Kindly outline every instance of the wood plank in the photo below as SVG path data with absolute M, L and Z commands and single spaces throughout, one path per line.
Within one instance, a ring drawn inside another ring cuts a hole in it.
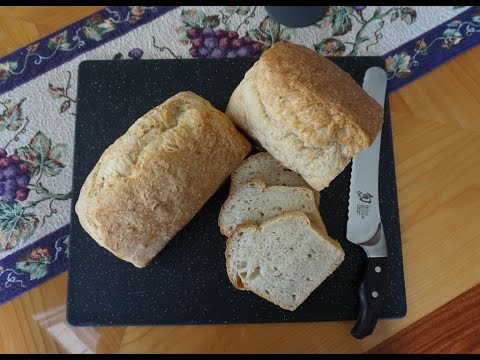
M 396 354 L 401 353 L 432 354 L 447 353 L 451 354 L 458 353 L 480 354 L 480 284 L 465 293 L 449 302 L 445 305 L 395 335 L 367 352 L 369 354 Z
M 46 330 L 48 323 L 42 326 L 33 318 L 52 309 L 65 306 L 66 282 L 66 274 L 61 275 L 9 302 L 0 307 L 0 353 L 57 353 L 61 352 L 61 348 L 57 342 L 50 336 Z
M 90 15 L 104 8 L 103 6 L 2 6 L 0 13 L 0 57 L 8 54 L 27 44 L 69 25 Z

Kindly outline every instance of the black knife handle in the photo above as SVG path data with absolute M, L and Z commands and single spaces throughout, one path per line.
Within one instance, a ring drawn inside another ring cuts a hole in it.
M 385 294 L 388 284 L 388 271 L 387 267 L 388 261 L 387 257 L 368 258 L 365 274 L 359 288 L 359 297 L 360 303 L 358 319 L 351 333 L 356 338 L 361 339 L 371 334 L 375 327 L 378 319 L 381 313 Z

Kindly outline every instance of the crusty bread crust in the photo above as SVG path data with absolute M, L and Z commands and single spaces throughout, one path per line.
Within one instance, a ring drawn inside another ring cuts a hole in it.
M 187 224 L 251 150 L 251 144 L 235 127 L 229 118 L 204 99 L 191 92 L 182 92 L 170 98 L 138 119 L 132 126 L 105 151 L 83 184 L 75 210 L 84 229 L 97 243 L 118 257 L 140 268 L 145 267 L 183 227 Z
M 326 187 L 348 164 L 353 156 L 371 144 L 383 125 L 383 108 L 359 86 L 351 76 L 331 61 L 304 46 L 289 43 L 279 42 L 264 52 L 232 94 L 226 112 L 241 129 L 269 152 L 286 167 L 301 174 L 312 187 L 319 191 Z

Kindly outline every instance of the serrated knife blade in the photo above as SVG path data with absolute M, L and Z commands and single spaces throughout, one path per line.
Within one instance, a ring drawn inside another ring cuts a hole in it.
M 350 185 L 348 215 L 346 239 L 362 247 L 367 255 L 368 259 L 363 279 L 359 287 L 359 298 L 360 302 L 358 319 L 352 331 L 352 335 L 359 339 L 371 334 L 375 327 L 382 308 L 384 295 L 386 289 L 388 257 L 387 246 L 380 215 L 378 181 L 379 183 L 379 171 L 380 149 L 382 132 L 380 131 L 371 146 L 357 154 L 352 160 L 352 168 Z M 383 107 L 385 102 L 387 81 L 386 71 L 379 67 L 370 67 L 365 74 L 363 84 L 363 89 Z
M 378 186 L 379 172 L 379 165 L 381 138 L 381 130 L 371 146 L 363 150 L 352 159 L 352 170 L 351 174 L 347 228 L 347 232 L 346 236 L 349 241 L 359 245 L 369 245 L 364 248 L 368 255 L 372 257 L 387 256 L 386 243 L 375 246 L 366 243 L 373 239 L 381 222 L 380 216 Z M 385 102 L 387 77 L 385 71 L 378 67 L 371 67 L 366 71 L 363 86 L 364 90 L 383 107 Z

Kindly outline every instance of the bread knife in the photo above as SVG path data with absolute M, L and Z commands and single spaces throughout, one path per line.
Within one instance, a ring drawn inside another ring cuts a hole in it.
M 347 240 L 362 247 L 367 255 L 367 264 L 359 288 L 359 311 L 357 321 L 351 333 L 355 337 L 360 339 L 372 334 L 382 310 L 384 296 L 388 282 L 388 259 L 387 246 L 382 224 L 379 205 L 379 191 L 378 187 L 381 134 L 381 129 L 371 146 L 363 150 L 352 159 L 352 167 L 350 185 L 347 228 L 346 235 Z M 379 67 L 370 67 L 365 74 L 362 88 L 384 108 L 386 94 L 387 76 L 385 71 Z

